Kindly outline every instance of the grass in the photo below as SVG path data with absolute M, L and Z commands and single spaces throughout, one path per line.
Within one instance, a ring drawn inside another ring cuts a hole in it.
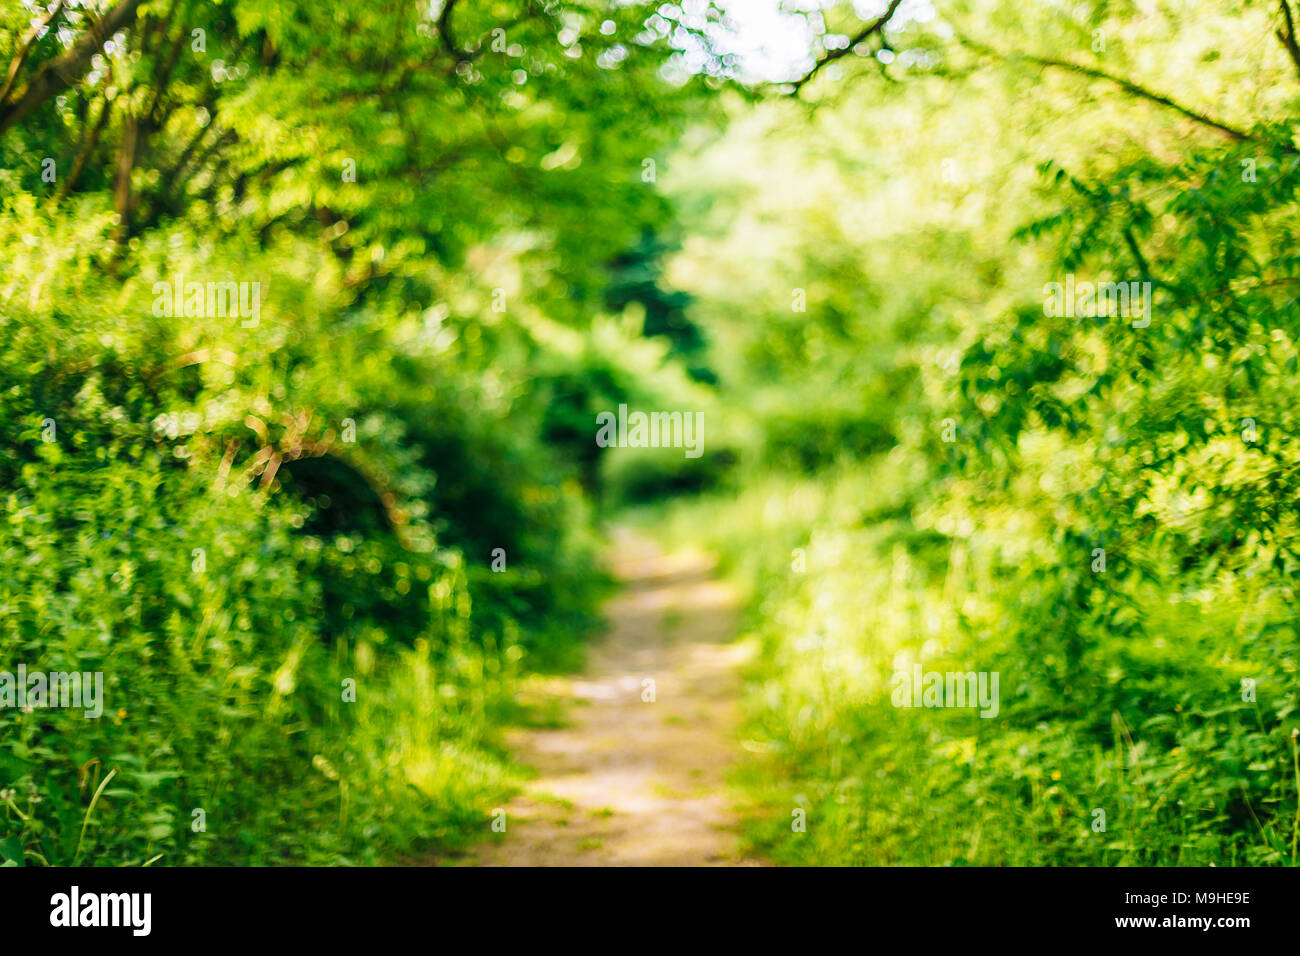
M 898 468 L 879 462 L 847 467 L 816 478 L 773 474 L 734 495 L 720 495 L 641 515 L 643 527 L 719 550 L 727 571 L 750 597 L 746 628 L 763 644 L 747 675 L 744 761 L 735 779 L 756 807 L 745 827 L 751 849 L 780 863 L 860 865 L 1227 865 L 1292 863 L 1300 785 L 1286 693 L 1294 663 L 1259 643 L 1260 629 L 1285 617 L 1284 605 L 1257 598 L 1248 607 L 1231 587 L 1191 603 L 1156 585 L 1136 594 L 1147 626 L 1138 638 L 1093 630 L 1088 651 L 1064 672 L 1049 597 L 1032 569 L 1001 566 L 987 541 L 931 534 L 932 517 Z M 972 709 L 899 709 L 891 701 L 891 675 L 918 660 L 929 670 L 1001 672 L 1001 710 L 995 719 L 981 719 Z M 1237 687 L 1246 673 L 1271 692 L 1243 702 Z M 991 538 L 1003 533 L 993 513 L 980 526 Z M 794 548 L 806 551 L 806 571 L 792 570 Z M 800 810 L 807 822 L 802 832 L 791 825 Z

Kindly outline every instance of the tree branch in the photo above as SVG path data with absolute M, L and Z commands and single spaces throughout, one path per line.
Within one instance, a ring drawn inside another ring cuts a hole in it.
M 15 80 L 36 41 L 46 29 L 63 10 L 64 2 L 60 0 L 57 6 L 42 22 L 32 29 L 25 41 L 22 48 L 10 65 L 5 83 L 0 89 L 0 103 L 3 103 L 11 91 Z
M 879 18 L 867 25 L 850 39 L 849 43 L 840 49 L 829 51 L 815 63 L 813 67 L 793 84 L 792 96 L 797 96 L 802 87 L 814 78 L 822 68 L 848 54 L 858 45 L 879 32 L 886 26 L 901 4 L 903 0 L 890 0 L 889 6 Z
M 123 0 L 106 13 L 102 19 L 90 27 L 77 43 L 63 55 L 45 62 L 32 78 L 18 93 L 12 101 L 0 102 L 0 135 L 24 119 L 45 101 L 82 79 L 94 55 L 101 50 L 105 41 L 119 30 L 133 24 L 143 0 Z
M 115 170 L 114 194 L 115 208 L 119 217 L 116 233 L 118 243 L 123 243 L 131 236 L 131 219 L 134 208 L 134 200 L 131 188 L 131 180 L 141 142 L 147 135 L 143 128 L 147 121 L 137 117 L 128 111 L 123 126 Z
M 98 119 L 86 138 L 83 147 L 76 158 L 70 172 L 64 179 L 56 198 L 61 200 L 71 193 L 87 162 L 94 152 L 112 111 L 113 102 L 105 96 Z
M 436 28 L 442 40 L 444 46 L 454 59 L 459 59 L 462 55 L 458 49 L 451 28 L 451 16 L 456 0 L 445 0 L 436 24 Z
M 1262 142 L 1260 137 L 1216 119 L 1181 104 L 1162 94 L 1153 91 L 1134 82 L 1096 68 L 1063 60 L 1029 54 L 1004 54 L 971 40 L 961 39 L 962 44 L 976 51 L 1004 61 L 1021 60 L 1038 66 L 1055 68 L 1111 83 L 1133 96 L 1168 108 L 1199 124 L 1215 130 L 1233 140 L 1240 142 Z M 1283 145 L 1289 152 L 1297 152 L 1293 146 Z
M 1297 41 L 1293 16 L 1289 0 L 1279 0 L 1284 23 L 1282 28 L 1276 31 L 1277 36 L 1283 45 L 1300 75 L 1300 45 Z

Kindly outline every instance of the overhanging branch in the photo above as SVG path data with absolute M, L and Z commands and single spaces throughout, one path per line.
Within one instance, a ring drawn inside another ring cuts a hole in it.
M 958 41 L 974 51 L 1008 62 L 1021 61 L 1044 67 L 1053 68 L 1108 82 L 1118 87 L 1130 95 L 1168 108 L 1195 122 L 1238 142 L 1266 142 L 1263 138 L 1179 103 L 1168 97 L 1132 81 L 1093 67 L 1064 60 L 1030 54 L 1003 54 L 975 41 L 965 39 Z M 1296 153 L 1295 147 L 1283 144 L 1287 151 Z
M 106 40 L 119 30 L 133 24 L 143 0 L 122 0 L 96 23 L 92 25 L 74 46 L 64 54 L 44 63 L 27 84 L 10 100 L 0 102 L 0 135 L 24 119 L 48 99 L 82 80 L 95 53 L 100 52 Z
M 901 5 L 902 0 L 891 0 L 888 6 L 880 17 L 863 27 L 858 33 L 854 35 L 844 47 L 826 52 L 809 71 L 793 83 L 792 96 L 797 96 L 800 90 L 820 72 L 822 68 L 846 55 L 863 42 L 882 31 Z

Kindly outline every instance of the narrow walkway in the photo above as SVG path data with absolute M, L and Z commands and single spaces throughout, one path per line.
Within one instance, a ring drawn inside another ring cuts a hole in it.
M 612 628 L 591 650 L 585 676 L 548 681 L 542 697 L 563 700 L 564 728 L 518 731 L 509 740 L 520 761 L 538 774 L 507 807 L 507 830 L 473 852 L 481 865 L 730 865 L 758 863 L 739 856 L 735 814 L 724 776 L 735 755 L 735 737 L 743 646 L 734 643 L 737 597 L 713 576 L 713 563 L 701 553 L 665 555 L 652 542 L 619 528 L 614 535 L 613 571 L 625 585 L 605 609 Z

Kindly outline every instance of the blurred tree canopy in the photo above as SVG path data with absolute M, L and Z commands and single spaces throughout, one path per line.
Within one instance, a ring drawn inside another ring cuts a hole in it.
M 1296 587 L 1300 456 L 1296 444 L 1300 47 L 1291 0 L 1020 5 L 983 0 L 790 3 L 777 27 L 808 46 L 780 65 L 745 51 L 746 4 L 508 0 L 283 0 L 21 0 L 0 12 L 0 661 L 105 672 L 108 718 L 0 710 L 0 849 L 11 862 L 370 862 L 463 841 L 510 777 L 498 736 L 524 671 L 573 664 L 602 592 L 598 520 L 616 503 L 673 495 L 678 522 L 720 549 L 751 586 L 764 655 L 748 711 L 772 818 L 755 829 L 768 852 L 797 862 L 1295 863 Z M 705 411 L 708 452 L 698 463 L 593 445 L 594 414 L 621 404 Z M 902 714 L 890 705 L 889 674 L 914 664 L 1003 673 L 1000 717 Z M 1138 314 L 1053 309 L 1050 288 L 1149 288 Z M 791 842 L 787 807 L 810 800 L 832 826 Z M 188 296 L 189 282 L 233 290 L 230 309 Z M 235 836 L 214 840 L 190 825 L 198 806 Z
M 104 672 L 107 719 L 88 723 L 63 711 L 0 712 L 0 785 L 6 855 L 30 862 L 372 861 L 465 839 L 483 801 L 499 799 L 509 773 L 496 740 L 521 670 L 573 661 L 603 589 L 587 492 L 596 480 L 588 410 L 685 379 L 641 331 L 609 314 L 614 262 L 669 225 L 671 206 L 642 175 L 686 126 L 713 110 L 707 81 L 672 68 L 683 27 L 652 5 L 566 2 L 325 3 L 59 0 L 7 5 L 0 15 L 0 468 L 6 516 L 0 536 L 0 663 Z M 192 808 L 205 808 L 221 839 L 191 829 Z M 80 840 L 89 802 L 113 769 L 113 781 Z M 566 424 L 564 400 L 585 411 Z M 212 309 L 213 286 L 230 292 Z
M 1298 118 L 1300 74 L 1290 2 L 1035 5 L 959 2 L 825 4 L 803 15 L 815 39 L 808 59 L 769 79 L 762 102 L 729 94 L 727 134 L 680 151 L 664 186 L 693 224 L 664 276 L 693 299 L 744 465 L 727 491 L 685 509 L 680 524 L 722 549 L 754 589 L 754 626 L 764 642 L 747 731 L 760 760 L 748 779 L 770 809 L 759 844 L 779 859 L 800 863 L 1041 864 L 1295 863 L 1297 652 L 1295 620 L 1300 452 L 1296 444 Z M 928 670 L 1001 673 L 1002 709 L 992 721 L 963 710 L 916 712 L 893 707 L 890 679 L 918 663 Z M 1096 288 L 1109 282 L 1151 290 L 1140 306 L 1054 309 L 1051 288 Z M 789 807 L 807 807 L 818 833 L 791 834 Z

